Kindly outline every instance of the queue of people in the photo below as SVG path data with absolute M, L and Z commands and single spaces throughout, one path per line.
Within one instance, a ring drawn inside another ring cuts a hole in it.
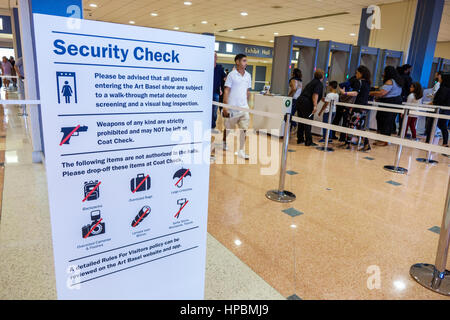
M 325 71 L 317 69 L 312 80 L 304 86 L 302 79 L 302 71 L 297 68 L 293 69 L 292 76 L 289 82 L 289 96 L 293 98 L 292 114 L 305 119 L 313 120 L 315 115 L 322 116 L 324 122 L 328 122 L 330 116 L 332 125 L 339 125 L 358 130 L 367 130 L 370 111 L 356 106 L 366 106 L 373 99 L 380 102 L 400 105 L 404 102 L 411 104 L 421 104 L 423 97 L 423 88 L 419 82 L 413 82 L 411 75 L 412 66 L 407 65 L 397 68 L 388 65 L 384 70 L 383 77 L 383 84 L 377 91 L 371 86 L 372 72 L 366 67 L 362 65 L 357 68 L 355 75 L 342 84 L 332 80 L 324 88 Z M 247 56 L 239 53 L 235 58 L 235 65 L 231 72 L 225 71 L 222 66 L 217 64 L 215 55 L 214 84 L 213 100 L 218 101 L 235 106 L 248 107 L 252 80 L 250 73 L 246 72 L 247 64 Z M 220 108 L 224 120 L 223 141 L 223 149 L 227 151 L 227 134 L 237 126 L 240 130 L 238 157 L 245 159 L 250 159 L 245 150 L 246 133 L 249 126 L 249 112 L 230 110 L 226 108 Z M 450 74 L 436 73 L 436 84 L 432 91 L 433 105 L 450 106 Z M 397 113 L 382 111 L 376 111 L 377 133 L 384 135 L 400 134 L 402 120 L 400 116 L 400 127 L 397 132 Z M 297 144 L 305 144 L 305 146 L 318 146 L 313 141 L 310 125 L 292 122 L 291 134 L 297 134 Z M 448 146 L 448 120 L 440 119 L 437 124 L 442 133 L 444 146 Z M 416 126 L 418 118 L 410 115 L 407 122 L 407 130 L 411 131 L 411 138 L 417 140 Z M 341 133 L 339 139 L 342 148 L 351 149 L 352 140 L 356 137 Z M 368 138 L 364 138 L 364 143 L 360 150 L 366 152 L 371 151 L 371 145 Z M 212 129 L 216 128 L 218 107 L 213 106 Z M 430 140 L 432 117 L 426 123 L 427 143 Z M 337 101 L 356 105 L 352 109 L 340 105 L 336 106 Z M 329 142 L 338 139 L 335 132 L 330 131 Z M 388 142 L 376 141 L 375 145 L 382 147 L 387 146 Z M 327 130 L 323 130 L 322 139 L 318 142 L 325 142 Z M 450 114 L 449 110 L 440 110 L 441 114 Z M 214 153 L 214 146 L 212 152 L 212 158 Z
M 407 64 L 398 68 L 389 65 L 384 69 L 383 78 L 383 85 L 377 90 L 371 87 L 371 71 L 363 65 L 358 67 L 355 75 L 347 81 L 338 85 L 336 81 L 329 81 L 327 88 L 328 94 L 324 95 L 324 87 L 322 83 L 324 76 L 324 70 L 317 69 L 313 80 L 305 86 L 300 95 L 294 102 L 293 112 L 302 118 L 313 120 L 318 108 L 319 103 L 323 102 L 318 114 L 320 117 L 323 113 L 323 121 L 328 123 L 328 117 L 333 116 L 332 124 L 359 130 L 366 130 L 369 119 L 369 110 L 361 108 L 347 108 L 339 105 L 335 110 L 331 110 L 331 116 L 328 106 L 332 100 L 361 106 L 368 105 L 371 99 L 384 103 L 401 105 L 405 102 L 412 104 L 422 104 L 423 88 L 419 82 L 413 82 L 411 75 L 412 67 Z M 376 111 L 377 133 L 388 136 L 401 133 L 402 117 L 400 115 L 398 131 L 397 127 L 397 113 L 385 111 Z M 436 78 L 436 84 L 433 89 L 433 100 L 432 104 L 442 106 L 450 106 L 450 74 L 437 73 Z M 299 124 L 297 135 L 297 143 L 307 146 L 316 146 L 312 139 L 311 129 L 310 125 Z M 448 146 L 448 120 L 440 119 L 437 124 L 442 133 L 444 146 Z M 408 116 L 407 127 L 411 132 L 412 139 L 417 140 L 416 126 L 418 117 Z M 352 137 L 341 132 L 339 140 L 344 148 L 351 149 Z M 301 70 L 295 69 L 290 84 L 291 89 L 289 93 L 291 95 L 296 87 L 294 81 L 301 74 Z M 427 141 L 429 143 L 433 118 L 429 118 L 426 127 Z M 366 152 L 371 150 L 369 139 L 365 138 L 363 147 L 359 149 Z M 375 145 L 382 147 L 387 146 L 388 142 L 376 141 Z M 330 141 L 337 139 L 336 133 L 331 132 Z M 441 114 L 450 114 L 449 110 L 440 110 Z M 323 130 L 323 139 L 318 142 L 325 141 L 326 130 Z
M 1 61 L 0 70 L 1 68 L 2 81 L 0 85 L 3 84 L 3 88 L 6 90 L 9 90 L 17 88 L 17 78 L 18 80 L 17 72 L 17 68 L 15 68 L 16 61 L 12 55 L 9 59 L 5 56 L 3 56 Z M 11 82 L 13 84 L 12 89 L 10 86 Z

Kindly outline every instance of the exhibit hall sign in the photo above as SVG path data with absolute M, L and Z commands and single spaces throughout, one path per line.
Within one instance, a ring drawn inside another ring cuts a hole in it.
M 214 49 L 214 37 L 155 29 L 84 20 L 34 14 L 36 48 L 43 129 L 58 299 L 203 299 L 204 287 L 209 177 L 210 134 Z

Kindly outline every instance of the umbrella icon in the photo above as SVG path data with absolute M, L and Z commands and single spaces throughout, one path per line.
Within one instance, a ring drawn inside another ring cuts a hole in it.
M 189 169 L 185 169 L 183 168 L 179 170 L 174 174 L 173 179 L 180 179 L 174 184 L 179 188 L 181 188 L 183 185 L 183 180 L 185 176 L 190 176 L 191 178 L 191 173 Z

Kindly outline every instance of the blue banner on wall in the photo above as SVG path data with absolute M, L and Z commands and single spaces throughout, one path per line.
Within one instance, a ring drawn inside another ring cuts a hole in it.
M 38 13 L 58 16 L 67 17 L 78 18 L 83 19 L 83 9 L 82 0 L 60 0 L 56 1 L 48 0 L 32 0 L 32 9 L 33 13 Z
M 11 20 L 11 16 L 1 15 L 0 16 L 1 22 L 1 26 L 0 33 L 5 34 L 12 34 L 12 27 Z

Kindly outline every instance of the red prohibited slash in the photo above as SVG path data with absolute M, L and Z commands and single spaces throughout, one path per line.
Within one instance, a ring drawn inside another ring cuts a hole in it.
M 140 189 L 140 188 L 146 181 L 149 177 L 149 175 L 147 175 L 137 186 L 132 192 L 133 193 L 134 193 L 138 190 Z
M 60 143 L 60 147 L 61 146 L 67 142 L 75 132 L 81 128 L 81 126 L 79 125 L 73 129 Z
M 98 225 L 100 224 L 103 219 L 101 218 L 90 230 L 84 237 L 86 239 L 91 234 L 93 230 L 95 230 Z
M 181 177 L 175 184 L 176 187 L 182 180 L 190 171 L 188 168 Z
M 86 196 L 82 201 L 83 202 L 85 202 L 95 191 L 100 186 L 101 182 L 99 182 Z
M 151 208 L 147 208 L 147 209 L 135 223 L 132 227 L 136 227 L 140 222 L 146 215 L 149 211 L 150 209 Z
M 177 218 L 179 217 L 179 215 L 183 209 L 187 204 L 189 201 L 187 200 L 175 215 L 174 217 Z

